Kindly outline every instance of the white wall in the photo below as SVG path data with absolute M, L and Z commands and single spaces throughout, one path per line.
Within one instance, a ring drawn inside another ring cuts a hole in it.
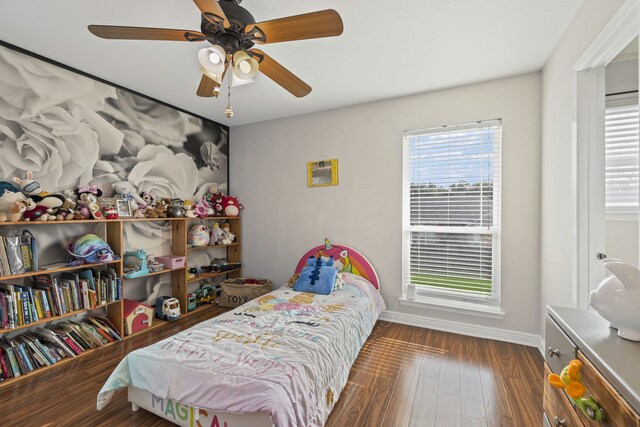
M 535 73 L 515 77 L 369 104 L 235 127 L 231 129 L 230 181 L 233 193 L 239 196 L 246 209 L 243 213 L 243 266 L 245 274 L 266 277 L 281 283 L 288 279 L 301 255 L 312 246 L 322 243 L 324 237 L 353 246 L 369 258 L 381 277 L 383 295 L 389 310 L 393 310 L 401 294 L 402 180 L 402 136 L 404 130 L 498 118 L 503 118 L 503 224 L 502 271 L 504 320 L 480 318 L 398 305 L 397 310 L 412 314 L 538 334 L 540 321 L 539 290 L 539 242 L 541 74 Z M 306 162 L 330 158 L 339 159 L 339 185 L 334 187 L 306 188 Z
M 575 88 L 573 65 L 623 3 L 622 0 L 585 0 L 543 69 L 542 89 L 543 106 L 542 155 L 541 262 L 541 272 L 540 276 L 542 288 L 541 297 L 542 309 L 548 304 L 567 306 L 572 306 L 576 304 L 572 283 L 574 273 L 573 268 L 576 250 L 575 217 L 572 206 L 572 195 L 574 191 L 572 184 L 572 169 L 573 165 L 572 136 L 575 124 L 572 116 Z

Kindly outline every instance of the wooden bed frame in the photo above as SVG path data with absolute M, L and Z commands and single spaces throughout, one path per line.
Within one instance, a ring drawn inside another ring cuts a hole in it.
M 267 412 L 245 413 L 233 413 L 216 411 L 205 408 L 198 408 L 168 399 L 162 399 L 145 390 L 133 387 L 128 387 L 128 399 L 132 406 L 132 410 L 136 411 L 142 408 L 178 425 L 186 427 L 274 427 L 271 417 Z M 362 276 L 374 285 L 379 292 L 380 286 L 378 276 L 370 263 L 364 256 L 349 246 L 332 244 L 325 238 L 325 244 L 313 248 L 305 253 L 298 263 L 295 272 L 299 273 L 306 264 L 310 256 L 320 256 L 326 259 L 332 256 L 341 272 L 346 272 Z

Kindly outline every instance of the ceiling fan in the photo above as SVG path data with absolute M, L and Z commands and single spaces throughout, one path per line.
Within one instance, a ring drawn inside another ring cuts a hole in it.
M 261 50 L 252 47 L 256 44 L 266 44 L 308 39 L 337 36 L 343 33 L 343 24 L 340 15 L 334 10 L 330 9 L 266 21 L 256 23 L 251 13 L 238 4 L 243 0 L 194 0 L 202 15 L 201 22 L 201 32 L 188 30 L 98 25 L 88 25 L 89 31 L 99 37 L 107 39 L 129 39 L 198 42 L 207 41 L 213 45 L 199 50 L 198 57 L 203 75 L 196 93 L 200 97 L 217 97 L 220 92 L 220 87 L 230 64 L 236 77 L 242 80 L 250 79 L 259 71 L 297 97 L 303 97 L 311 93 L 311 87 Z M 233 113 L 229 104 L 225 113 L 230 117 Z

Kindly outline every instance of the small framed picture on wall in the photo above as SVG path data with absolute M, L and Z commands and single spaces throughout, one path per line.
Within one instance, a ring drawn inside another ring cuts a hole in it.
M 316 161 L 307 163 L 307 173 L 308 179 L 307 181 L 308 187 L 329 186 L 333 186 L 338 184 L 338 159 L 332 159 L 330 160 Z

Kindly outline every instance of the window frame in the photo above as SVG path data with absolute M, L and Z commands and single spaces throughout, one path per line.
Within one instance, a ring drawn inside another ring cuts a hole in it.
M 605 206 L 605 216 L 607 220 L 620 221 L 626 221 L 630 220 L 637 221 L 637 214 L 640 213 L 640 196 L 638 206 L 631 206 L 627 207 L 623 206 L 613 206 L 607 205 L 607 182 L 605 176 L 604 181 L 605 190 L 604 194 Z M 624 94 L 607 95 L 609 96 L 605 103 L 605 120 L 608 109 L 619 107 L 626 107 L 636 105 L 640 111 L 640 102 L 637 93 L 631 94 Z M 604 129 L 604 136 L 605 140 L 604 145 L 605 152 L 604 156 L 605 166 L 606 168 L 606 131 L 607 131 L 605 122 Z M 640 135 L 637 141 L 640 147 Z
M 402 227 L 403 235 L 402 264 L 402 295 L 401 299 L 404 304 L 415 305 L 414 301 L 438 308 L 437 306 L 453 309 L 448 311 L 476 311 L 504 315 L 499 308 L 501 303 L 501 257 L 502 223 L 501 213 L 502 209 L 502 187 L 503 171 L 502 164 L 503 132 L 502 119 L 493 119 L 461 124 L 439 126 L 421 129 L 405 131 L 403 135 L 403 223 Z M 447 128 L 451 128 L 451 132 L 460 132 L 497 126 L 498 136 L 494 138 L 493 161 L 492 167 L 494 171 L 492 184 L 493 222 L 492 227 L 436 226 L 410 225 L 411 189 L 411 156 L 410 139 L 415 136 L 432 134 Z M 415 300 L 408 298 L 408 290 L 410 283 L 411 251 L 411 232 L 420 231 L 439 233 L 492 234 L 492 291 L 490 295 L 473 294 L 467 291 L 463 291 L 433 287 L 426 285 L 416 285 L 416 296 Z M 483 306 L 487 308 L 477 308 Z

